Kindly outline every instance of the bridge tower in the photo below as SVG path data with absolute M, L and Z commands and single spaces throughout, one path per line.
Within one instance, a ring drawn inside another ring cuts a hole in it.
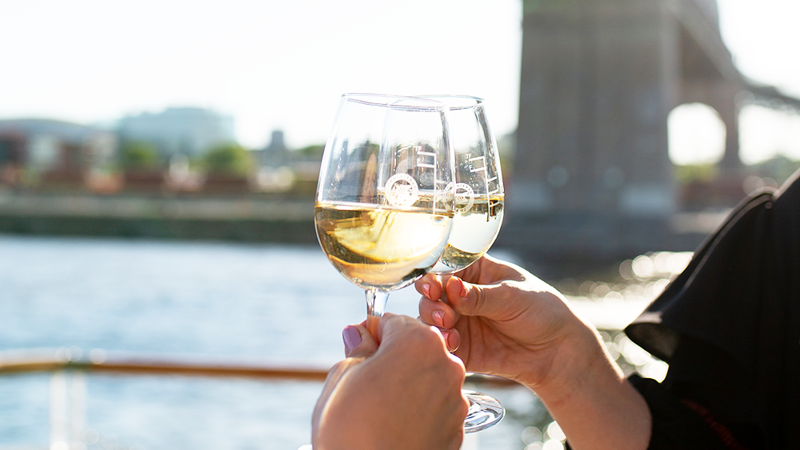
M 700 101 L 716 108 L 728 128 L 727 146 L 722 165 L 733 170 L 739 167 L 736 94 L 741 88 L 741 79 L 720 36 L 715 0 L 523 0 L 523 31 L 517 147 L 508 185 L 508 219 L 499 243 L 508 243 L 510 237 L 527 236 L 523 251 L 547 259 L 616 259 L 655 249 L 667 250 L 682 246 L 691 251 L 696 241 L 676 243 L 669 228 L 669 220 L 679 207 L 667 144 L 667 117 L 673 108 L 688 101 Z

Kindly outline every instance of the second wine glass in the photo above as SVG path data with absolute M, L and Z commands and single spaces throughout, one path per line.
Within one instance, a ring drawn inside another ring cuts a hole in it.
M 431 272 L 442 274 L 449 274 L 466 268 L 483 256 L 493 244 L 499 232 L 503 220 L 504 204 L 504 192 L 499 155 L 496 142 L 487 118 L 485 105 L 483 99 L 477 97 L 460 95 L 427 95 L 422 97 L 444 102 L 449 108 L 450 137 L 455 159 L 455 181 L 449 186 L 455 198 L 455 211 L 453 228 L 446 248 L 439 262 L 432 268 Z
M 438 100 L 448 105 L 450 112 L 449 116 L 451 143 L 455 156 L 455 179 L 448 189 L 455 198 L 453 227 L 443 255 L 430 272 L 442 275 L 443 284 L 451 274 L 468 267 L 487 252 L 496 239 L 503 219 L 504 193 L 500 163 L 497 145 L 487 118 L 485 104 L 481 98 L 461 95 L 427 95 L 422 97 Z M 464 390 L 464 394 L 470 404 L 469 411 L 465 421 L 465 431 L 469 433 L 485 429 L 499 422 L 505 414 L 504 408 L 495 398 L 479 392 Z M 443 293 L 442 301 L 448 301 Z

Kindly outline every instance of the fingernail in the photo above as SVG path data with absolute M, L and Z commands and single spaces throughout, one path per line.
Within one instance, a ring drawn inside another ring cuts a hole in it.
M 451 352 L 455 351 L 456 350 L 451 347 L 450 338 L 450 331 L 444 330 L 441 331 L 447 350 Z
M 461 283 L 461 290 L 460 294 L 462 298 L 466 299 L 467 297 L 467 283 L 462 280 Z
M 443 312 L 438 310 L 433 313 L 433 317 L 434 321 L 439 327 L 444 328 L 443 317 Z
M 346 353 L 348 354 L 356 347 L 360 344 L 362 340 L 361 335 L 359 331 L 356 327 L 352 326 L 346 326 L 343 331 L 343 339 Z
M 429 283 L 425 283 L 424 285 L 423 283 L 423 293 L 427 298 L 432 299 L 430 295 L 430 285 Z

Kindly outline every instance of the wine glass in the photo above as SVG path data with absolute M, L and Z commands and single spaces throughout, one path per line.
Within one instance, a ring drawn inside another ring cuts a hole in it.
M 374 337 L 390 291 L 407 286 L 429 271 L 441 256 L 447 244 L 453 222 L 453 198 L 447 190 L 454 180 L 453 154 L 449 143 L 448 106 L 432 99 L 376 94 L 345 94 L 341 98 L 334 126 L 323 153 L 315 205 L 315 222 L 320 245 L 332 264 L 345 278 L 365 290 L 367 302 L 367 327 Z
M 454 184 L 449 187 L 455 198 L 455 212 L 452 231 L 443 255 L 430 272 L 442 274 L 443 282 L 454 272 L 465 269 L 487 252 L 497 237 L 503 218 L 504 192 L 497 145 L 487 119 L 484 101 L 477 97 L 458 95 L 427 95 L 422 97 L 440 101 L 448 105 L 451 141 L 455 157 L 456 170 Z M 465 390 L 464 394 L 470 402 L 469 412 L 465 421 L 465 432 L 474 432 L 493 426 L 504 417 L 504 408 L 496 399 L 485 394 Z M 443 293 L 442 301 L 448 301 Z
M 504 201 L 504 192 L 497 145 L 486 116 L 484 101 L 478 97 L 455 95 L 422 96 L 448 104 L 450 111 L 449 117 L 451 142 L 455 156 L 456 171 L 454 184 L 450 186 L 455 197 L 455 212 L 453 228 L 446 248 L 441 259 L 430 271 L 441 274 L 448 274 L 465 269 L 486 253 L 496 239 L 503 219 Z

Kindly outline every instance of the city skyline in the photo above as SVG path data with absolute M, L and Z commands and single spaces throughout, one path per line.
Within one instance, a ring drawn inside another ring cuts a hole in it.
M 4 74 L 0 89 L 0 119 L 23 117 L 53 118 L 87 124 L 113 121 L 129 115 L 159 112 L 171 107 L 204 107 L 235 118 L 237 139 L 248 148 L 264 148 L 273 130 L 283 130 L 291 149 L 324 142 L 334 117 L 339 95 L 349 91 L 375 91 L 407 94 L 453 92 L 484 96 L 497 137 L 516 130 L 519 84 L 521 0 L 499 0 L 494 2 L 443 0 L 418 0 L 379 6 L 363 0 L 346 0 L 333 5 L 326 2 L 263 3 L 244 1 L 199 4 L 177 1 L 120 6 L 92 0 L 63 3 L 41 0 L 1 5 L 0 14 L 16 18 L 0 31 L 3 42 L 14 42 L 6 56 L 20 70 Z M 743 0 L 719 0 L 722 35 L 742 73 L 753 80 L 778 87 L 790 95 L 800 96 L 800 62 L 786 57 L 791 40 L 791 21 L 800 7 L 790 0 L 764 0 L 758 9 Z M 743 126 L 764 127 L 775 124 L 764 111 L 742 111 Z M 742 130 L 743 152 L 770 152 L 762 138 Z M 787 119 L 789 129 L 798 122 Z

